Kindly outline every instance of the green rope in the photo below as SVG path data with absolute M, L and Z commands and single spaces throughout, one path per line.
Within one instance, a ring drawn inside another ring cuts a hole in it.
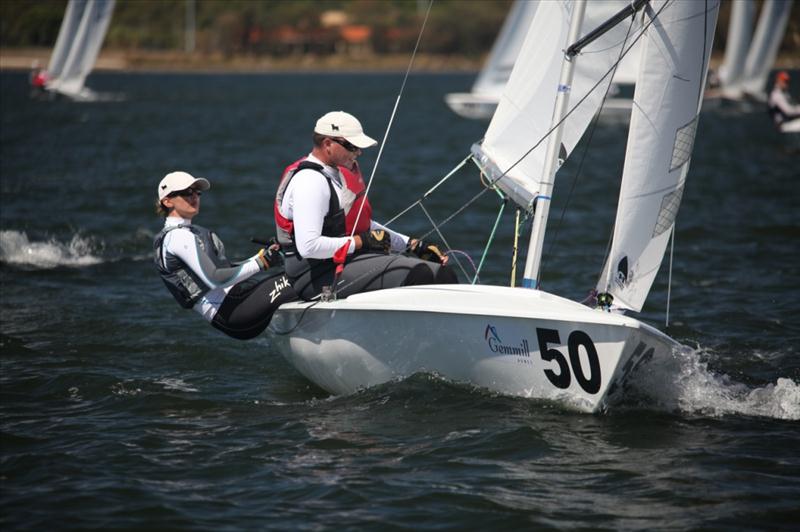
M 496 231 L 508 200 L 499 190 L 493 187 L 495 191 L 502 200 L 501 206 L 492 230 L 484 250 L 476 272 L 471 284 L 476 284 L 481 270 L 491 245 L 495 236 Z

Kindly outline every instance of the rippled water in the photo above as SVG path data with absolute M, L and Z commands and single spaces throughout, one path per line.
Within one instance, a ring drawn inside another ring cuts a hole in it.
M 25 75 L 3 72 L 0 174 L 0 334 L 1 514 L 3 528 L 374 529 L 573 528 L 787 528 L 797 523 L 800 494 L 800 291 L 797 139 L 780 138 L 761 109 L 707 108 L 701 119 L 695 153 L 677 229 L 668 333 L 695 350 L 637 374 L 637 387 L 623 405 L 601 416 L 579 415 L 549 403 L 501 397 L 424 374 L 343 397 L 331 397 L 300 376 L 270 349 L 268 337 L 242 343 L 222 336 L 193 313 L 180 310 L 165 291 L 150 262 L 151 238 L 161 225 L 153 210 L 155 184 L 168 171 L 181 168 L 213 180 L 198 222 L 217 230 L 234 258 L 253 253 L 250 236 L 272 234 L 271 199 L 281 168 L 307 151 L 314 119 L 330 109 L 345 109 L 361 117 L 369 134 L 381 138 L 400 86 L 401 75 L 200 75 L 96 74 L 90 83 L 112 101 L 81 104 L 28 101 Z M 559 177 L 546 245 L 545 289 L 581 299 L 599 274 L 612 221 L 626 135 L 619 119 L 599 122 L 582 166 L 578 150 Z M 459 162 L 486 125 L 459 119 L 445 108 L 443 94 L 469 87 L 470 75 L 417 75 L 410 78 L 371 192 L 377 220 L 392 217 Z M 487 193 L 466 213 L 444 227 L 449 243 L 478 261 L 500 203 Z M 440 221 L 481 189 L 475 170 L 468 168 L 427 204 Z M 514 214 L 506 210 L 481 280 L 508 283 Z M 656 283 L 642 317 L 663 329 L 667 292 L 665 271 Z M 431 229 L 419 211 L 396 221 L 396 228 L 418 235 Z M 363 156 L 363 167 L 371 172 L 377 149 Z

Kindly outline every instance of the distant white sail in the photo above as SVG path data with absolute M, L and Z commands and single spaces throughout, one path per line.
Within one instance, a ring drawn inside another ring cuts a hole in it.
M 753 0 L 739 0 L 732 3 L 730 20 L 728 30 L 724 59 L 719 71 L 720 82 L 725 95 L 729 97 L 739 97 L 741 93 L 740 83 L 744 74 L 746 58 L 751 40 L 755 13 L 755 5 Z
M 65 13 L 59 32 L 48 66 L 48 75 L 53 79 L 60 77 L 72 46 L 76 39 L 77 32 L 80 25 L 87 2 L 87 0 L 70 0 L 67 6 Z
M 499 33 L 484 67 L 473 85 L 472 92 L 482 94 L 500 96 L 509 78 L 516 59 L 522 46 L 528 29 L 540 2 L 536 0 L 516 0 L 512 6 Z
M 741 86 L 745 93 L 762 99 L 766 98 L 765 92 L 766 84 L 769 73 L 773 67 L 779 48 L 784 36 L 792 5 L 792 0 L 765 0 L 752 43 L 745 62 Z
M 534 145 L 547 134 L 553 110 L 564 51 L 571 43 L 566 43 L 573 2 L 563 1 L 541 2 L 527 35 L 518 59 L 481 145 L 473 147 L 473 152 L 491 180 L 498 180 L 498 186 L 518 204 L 529 208 L 536 196 L 544 165 L 546 142 L 531 150 Z M 635 41 L 636 33 L 628 34 L 630 23 L 621 23 L 585 48 L 581 53 L 576 68 L 571 89 L 570 107 L 577 106 L 565 122 L 563 135 L 564 159 L 572 151 L 600 106 L 612 76 L 608 76 L 598 83 L 620 57 L 624 45 L 626 49 Z M 609 6 L 617 6 L 613 13 L 631 4 L 626 0 L 599 3 L 589 2 L 582 26 L 583 34 L 597 27 L 609 17 Z
M 645 13 L 650 18 L 656 17 L 645 36 L 635 94 L 614 235 L 609 257 L 597 286 L 598 291 L 612 293 L 616 307 L 637 311 L 641 310 L 663 258 L 671 234 L 685 185 L 712 45 L 719 4 L 717 0 L 706 2 L 691 2 L 680 0 L 657 0 L 651 2 Z
M 74 97 L 79 97 L 84 89 L 85 80 L 93 68 L 106 34 L 113 12 L 115 0 L 70 0 L 51 61 L 59 68 L 55 73 L 50 69 L 51 80 L 48 84 L 47 88 Z M 74 30 L 73 13 L 81 12 L 80 22 Z M 66 28 L 67 32 L 62 39 L 62 33 Z M 62 59 L 66 47 L 66 58 Z

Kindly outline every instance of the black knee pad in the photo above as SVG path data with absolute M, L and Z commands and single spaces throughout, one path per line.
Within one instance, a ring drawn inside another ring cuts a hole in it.
M 448 266 L 441 266 L 438 270 L 435 275 L 435 284 L 458 284 L 458 279 L 456 274 L 454 270 Z
M 403 286 L 434 284 L 435 280 L 434 273 L 428 265 L 424 263 L 420 263 L 411 268 L 403 284 Z

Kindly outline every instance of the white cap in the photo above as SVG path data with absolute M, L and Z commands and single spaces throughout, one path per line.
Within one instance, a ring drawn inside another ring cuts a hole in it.
M 209 181 L 204 178 L 196 178 L 186 172 L 180 171 L 176 171 L 168 174 L 161 180 L 158 186 L 158 194 L 159 200 L 163 200 L 168 195 L 173 192 L 184 190 L 189 188 L 198 183 L 197 187 L 201 190 L 208 190 L 211 186 Z
M 355 146 L 362 149 L 368 148 L 377 144 L 377 141 L 364 134 L 361 123 L 351 114 L 341 111 L 334 111 L 326 114 L 317 120 L 314 132 L 325 136 L 343 138 Z

